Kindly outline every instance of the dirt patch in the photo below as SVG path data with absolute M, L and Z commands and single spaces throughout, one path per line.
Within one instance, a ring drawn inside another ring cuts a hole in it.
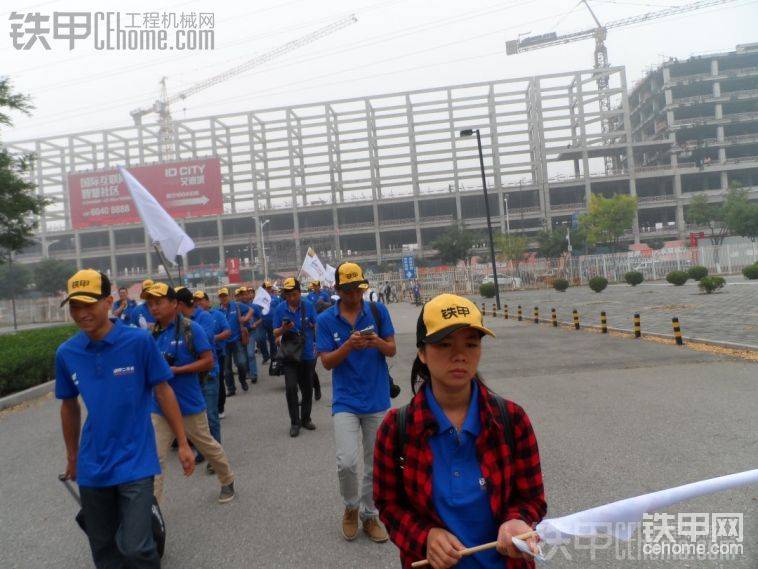
M 672 304 L 670 305 L 665 305 L 645 307 L 645 309 L 654 312 L 664 312 L 683 311 L 692 309 L 696 308 L 696 305 L 690 304 Z

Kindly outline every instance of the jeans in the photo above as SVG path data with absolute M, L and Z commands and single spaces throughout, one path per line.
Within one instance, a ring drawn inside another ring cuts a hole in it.
M 120 569 L 127 567 L 134 569 L 159 569 L 161 564 L 152 532 L 153 477 L 149 477 L 131 482 L 109 487 L 80 487 L 82 509 L 95 567 L 99 569 Z
M 360 518 L 364 520 L 378 516 L 378 511 L 374 505 L 373 494 L 373 467 L 374 445 L 377 431 L 383 419 L 386 412 L 359 415 L 345 412 L 339 412 L 334 415 L 334 425 L 340 493 L 347 508 L 360 508 Z M 363 476 L 359 495 L 358 472 L 359 445 L 362 439 L 363 452 Z
M 243 385 L 246 383 L 246 377 L 247 373 L 246 366 L 246 355 L 245 348 L 239 340 L 234 341 L 228 341 L 226 347 L 226 352 L 224 364 L 224 371 L 227 393 L 232 394 L 236 393 L 236 388 L 233 374 L 232 361 L 237 368 L 240 384 Z
M 285 362 L 283 366 L 284 370 L 286 398 L 289 415 L 292 425 L 301 425 L 310 420 L 313 395 L 313 388 L 312 379 L 316 364 L 316 360 L 307 360 L 296 363 Z M 300 392 L 302 400 L 300 406 L 298 404 L 298 388 Z
M 256 329 L 252 329 L 250 332 L 248 344 L 246 347 L 247 361 L 249 374 L 251 378 L 257 378 L 258 375 L 257 370 L 257 365 L 255 353 L 256 347 L 256 343 L 255 339 L 256 335 Z
M 267 340 L 267 335 L 265 325 L 264 323 L 260 323 L 258 327 L 254 329 L 254 334 L 257 346 L 262 356 L 263 360 L 270 360 L 270 354 L 268 345 Z
M 212 378 L 201 383 L 201 387 L 206 403 L 206 411 L 210 432 L 214 439 L 220 443 L 221 442 L 220 423 L 218 412 L 219 382 L 219 378 Z

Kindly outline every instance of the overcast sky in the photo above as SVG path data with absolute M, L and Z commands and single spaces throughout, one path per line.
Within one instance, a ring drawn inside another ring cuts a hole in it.
M 74 2 L 67 0 L 7 0 L 0 14 L 0 75 L 10 76 L 16 90 L 31 95 L 36 107 L 32 117 L 15 116 L 15 127 L 2 129 L 0 137 L 7 142 L 132 124 L 130 110 L 150 105 L 159 96 L 159 80 L 166 75 L 169 95 L 354 12 L 359 22 L 246 73 L 194 95 L 171 108 L 176 119 L 442 86 L 591 68 L 594 44 L 591 39 L 514 56 L 505 55 L 505 41 L 521 34 L 566 33 L 592 27 L 593 22 L 585 7 L 574 0 L 271 0 L 236 1 L 180 0 Z M 202 52 L 96 51 L 91 39 L 77 41 L 72 51 L 64 41 L 50 39 L 51 51 L 35 45 L 25 52 L 12 48 L 10 11 L 43 13 L 112 11 L 122 13 L 122 25 L 127 12 L 210 13 L 215 14 L 215 50 Z M 609 30 L 607 43 L 611 65 L 625 65 L 630 85 L 665 57 L 685 58 L 693 54 L 733 50 L 736 44 L 758 42 L 758 0 L 737 0 L 726 4 L 632 27 Z M 670 0 L 590 0 L 594 10 L 603 23 L 683 3 Z

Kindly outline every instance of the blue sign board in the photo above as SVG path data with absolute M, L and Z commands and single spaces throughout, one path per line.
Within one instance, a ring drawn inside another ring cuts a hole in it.
M 415 262 L 415 256 L 405 256 L 402 258 L 402 262 L 403 274 L 405 279 L 415 279 L 417 275 L 416 271 Z

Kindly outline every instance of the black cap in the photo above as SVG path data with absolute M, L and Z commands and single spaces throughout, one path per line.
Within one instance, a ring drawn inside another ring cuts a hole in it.
M 193 306 L 194 300 L 193 293 L 187 288 L 183 287 L 175 292 L 176 298 L 177 301 L 182 303 L 188 306 Z

